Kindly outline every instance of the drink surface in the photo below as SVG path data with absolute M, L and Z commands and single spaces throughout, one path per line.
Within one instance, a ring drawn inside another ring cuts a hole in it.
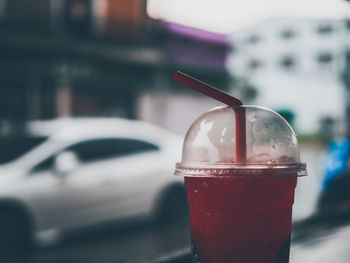
M 288 240 L 290 235 L 292 207 L 294 200 L 294 191 L 298 177 L 256 178 L 229 178 L 185 177 L 185 182 L 190 210 L 190 218 L 192 238 L 198 254 L 195 258 L 201 258 L 198 262 L 211 263 L 230 263 L 234 262 L 245 263 L 267 263 L 288 262 L 289 246 Z

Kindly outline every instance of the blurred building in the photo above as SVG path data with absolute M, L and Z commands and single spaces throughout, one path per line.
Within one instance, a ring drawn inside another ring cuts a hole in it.
M 154 42 L 153 45 L 157 46 L 162 45 L 166 53 L 169 60 L 174 65 L 174 70 L 169 72 L 169 74 L 158 74 L 155 85 L 156 89 L 152 89 L 144 90 L 139 99 L 138 115 L 140 119 L 156 124 L 169 130 L 183 135 L 188 129 L 192 122 L 203 113 L 216 106 L 221 105 L 221 103 L 186 88 L 177 83 L 169 82 L 174 76 L 175 68 L 185 72 L 195 77 L 211 84 L 221 89 L 228 90 L 232 90 L 235 82 L 228 72 L 227 63 L 231 48 L 229 41 L 226 36 L 181 25 L 165 22 L 157 22 L 159 31 L 156 33 L 161 36 L 162 40 L 156 37 L 158 43 Z
M 150 19 L 146 13 L 146 0 L 0 0 L 0 70 L 1 74 L 0 83 L 1 90 L 0 103 L 0 126 L 5 123 L 21 123 L 33 119 L 45 119 L 63 116 L 115 116 L 131 118 L 141 117 L 139 103 L 144 93 L 150 94 L 162 92 L 169 94 L 177 91 L 178 87 L 171 82 L 177 68 L 227 90 L 231 82 L 230 74 L 224 66 L 230 49 L 227 43 L 204 32 Z M 180 88 L 179 93 L 188 92 Z
M 340 78 L 345 66 L 345 52 L 349 45 L 350 30 L 342 20 L 283 18 L 267 20 L 232 34 L 231 39 L 235 47 L 230 60 L 230 67 L 233 73 L 246 76 L 258 90 L 258 94 L 256 103 L 279 110 L 288 109 L 295 113 L 297 131 L 309 133 L 316 132 L 320 126 L 320 120 L 326 119 L 340 120 L 344 114 L 344 89 Z

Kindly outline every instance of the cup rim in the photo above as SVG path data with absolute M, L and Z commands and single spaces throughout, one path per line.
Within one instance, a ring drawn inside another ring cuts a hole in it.
M 308 175 L 305 163 L 293 163 L 265 164 L 239 164 L 205 163 L 177 163 L 174 175 L 178 176 L 191 177 L 233 177 L 237 178 L 258 177 L 299 177 Z

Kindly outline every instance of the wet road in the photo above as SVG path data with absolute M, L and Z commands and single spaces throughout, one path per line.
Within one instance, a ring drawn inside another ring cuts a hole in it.
M 159 225 L 146 223 L 142 224 L 121 225 L 105 230 L 73 237 L 67 239 L 59 244 L 46 248 L 38 248 L 32 255 L 19 259 L 14 263 L 119 263 L 123 262 L 127 263 L 132 262 L 137 263 L 152 262 L 153 259 L 170 252 L 189 248 L 189 226 L 186 219 L 170 225 Z M 322 159 L 325 151 L 323 147 L 308 146 L 302 147 L 302 158 L 308 165 L 309 176 L 299 179 L 298 185 L 296 191 L 293 220 L 299 220 L 307 217 L 313 212 L 317 198 L 321 180 Z M 294 244 L 292 248 L 291 252 L 296 251 L 295 257 L 298 257 L 298 244 Z
M 326 151 L 325 147 L 317 145 L 309 145 L 301 147 L 301 161 L 306 163 L 307 165 L 308 176 L 299 178 L 298 181 L 295 194 L 295 200 L 293 208 L 293 220 L 300 220 L 305 218 L 311 215 L 315 211 L 315 207 L 318 196 L 320 190 L 322 178 L 323 160 Z
M 350 228 L 349 223 L 341 226 L 335 227 L 324 226 L 317 229 L 312 230 L 318 234 L 314 233 L 312 238 L 308 238 L 302 242 L 294 242 L 291 248 L 291 254 L 290 263 L 298 263 L 302 262 L 315 263 L 327 263 L 331 262 L 340 263 L 346 263 L 350 262 L 350 252 L 349 248 L 350 238 Z
M 139 223 L 131 224 L 127 226 L 121 225 L 110 227 L 103 230 L 93 231 L 94 233 L 81 234 L 70 237 L 56 245 L 46 248 L 39 248 L 30 255 L 16 260 L 12 260 L 11 263 L 122 263 L 137 263 L 150 262 L 160 256 L 170 252 L 189 248 L 189 224 L 183 220 L 179 222 L 166 225 L 161 225 L 146 223 Z

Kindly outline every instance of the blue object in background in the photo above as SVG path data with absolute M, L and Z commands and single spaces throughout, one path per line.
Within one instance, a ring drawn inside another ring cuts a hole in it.
M 325 159 L 324 172 L 324 176 L 322 184 L 322 192 L 327 191 L 331 185 L 333 180 L 338 176 L 346 172 L 348 168 L 348 160 L 350 156 L 350 141 L 344 140 L 336 140 L 338 141 L 333 141 L 326 155 Z

